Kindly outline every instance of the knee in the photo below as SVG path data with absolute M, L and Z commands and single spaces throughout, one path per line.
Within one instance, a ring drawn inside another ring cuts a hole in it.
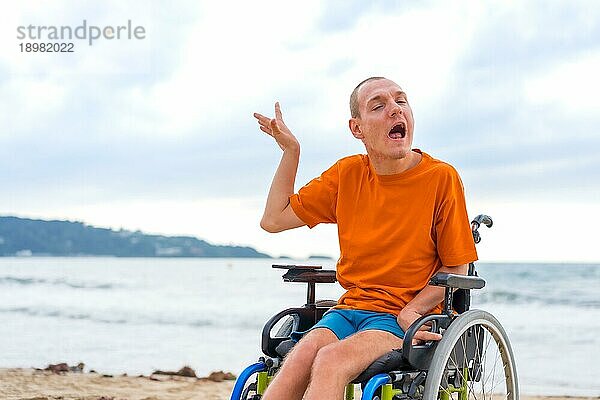
M 312 369 L 313 375 L 322 376 L 342 378 L 349 381 L 351 378 L 347 376 L 346 370 L 344 367 L 346 360 L 344 360 L 344 356 L 335 345 L 329 345 L 322 348 L 318 351 L 314 360 Z
M 320 348 L 318 341 L 308 340 L 302 340 L 296 344 L 286 358 L 285 363 L 288 364 L 292 364 L 297 367 L 303 367 L 310 368 Z

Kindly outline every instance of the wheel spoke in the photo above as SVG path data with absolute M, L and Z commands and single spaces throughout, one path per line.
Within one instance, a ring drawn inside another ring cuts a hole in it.
M 478 310 L 472 310 L 462 322 L 457 324 L 463 317 L 457 318 L 445 332 L 443 341 L 436 350 L 428 375 L 423 400 L 447 399 L 458 400 L 464 399 L 475 400 L 517 400 L 518 396 L 517 379 L 515 375 L 513 357 L 504 331 L 495 318 L 488 313 Z M 430 383 L 435 384 L 435 390 L 432 396 Z

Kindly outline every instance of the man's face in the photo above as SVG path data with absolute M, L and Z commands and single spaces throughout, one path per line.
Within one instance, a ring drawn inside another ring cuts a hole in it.
M 410 154 L 413 138 L 414 122 L 411 108 L 408 103 L 406 95 L 396 83 L 386 79 L 380 79 L 367 82 L 358 91 L 358 105 L 360 113 L 360 117 L 350 119 L 350 128 L 354 136 L 363 142 L 370 156 L 385 159 L 395 160 L 403 158 Z

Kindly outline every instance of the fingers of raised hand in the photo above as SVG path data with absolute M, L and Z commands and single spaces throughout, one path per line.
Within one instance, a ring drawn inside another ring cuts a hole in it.
M 253 116 L 260 122 L 268 121 L 271 119 L 259 113 L 253 113 Z
M 273 134 L 274 135 L 281 134 L 281 130 L 279 125 L 277 119 L 273 119 L 271 120 L 270 121 L 270 127 Z
M 261 130 L 271 136 L 272 136 L 272 132 L 271 129 L 261 126 L 259 126 L 260 130 Z
M 282 121 L 283 120 L 282 115 L 281 108 L 279 102 L 276 102 L 275 105 L 275 118 Z
M 271 119 L 258 113 L 255 113 L 253 114 L 256 119 L 261 126 L 268 126 Z
M 254 116 L 259 124 L 259 128 L 264 132 L 270 135 L 272 135 L 271 123 L 271 119 L 260 114 L 254 112 Z

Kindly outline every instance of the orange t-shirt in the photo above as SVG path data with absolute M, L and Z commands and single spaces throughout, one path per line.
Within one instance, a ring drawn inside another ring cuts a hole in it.
M 290 203 L 295 213 L 311 228 L 320 223 L 337 223 L 340 249 L 340 257 L 337 264 L 337 280 L 346 291 L 338 301 L 338 307 L 391 313 L 396 314 L 421 291 L 441 266 L 456 266 L 475 261 L 477 256 L 466 209 L 462 183 L 458 174 L 452 166 L 417 150 L 423 155 L 419 164 L 403 173 L 391 175 L 376 175 L 367 155 L 354 155 L 342 159 L 290 197 Z

